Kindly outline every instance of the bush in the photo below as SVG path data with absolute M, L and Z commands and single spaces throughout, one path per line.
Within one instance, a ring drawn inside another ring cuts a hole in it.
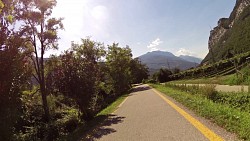
M 144 83 L 149 83 L 156 84 L 157 82 L 157 81 L 153 79 L 150 79 L 146 80 L 142 83 L 146 84 Z
M 215 88 L 217 86 L 213 84 L 206 84 L 205 86 L 198 88 L 200 89 L 202 94 L 209 99 L 213 100 L 213 98 L 214 100 L 216 96 L 218 92 L 217 92 Z
M 214 102 L 215 102 L 223 104 L 228 105 L 233 108 L 239 109 L 239 110 L 250 113 L 250 94 L 248 93 L 241 92 L 239 93 L 233 92 L 227 93 L 223 93 L 221 92 L 215 97 Z
M 211 84 L 207 84 L 204 86 L 200 86 L 195 84 L 193 85 L 180 84 L 176 84 L 166 83 L 165 86 L 166 86 L 177 89 L 183 91 L 188 92 L 192 94 L 198 94 L 204 96 L 209 99 L 213 100 L 216 96 L 217 95 L 217 91 L 215 89 L 216 85 Z
M 61 95 L 56 96 L 50 95 L 48 97 L 48 102 L 50 109 L 51 119 L 49 123 L 45 122 L 43 110 L 42 105 L 41 95 L 38 93 L 33 95 L 31 92 L 25 91 L 22 96 L 22 115 L 19 119 L 15 127 L 15 131 L 14 140 L 22 141 L 29 140 L 38 140 L 36 141 L 45 140 L 57 140 L 61 136 L 66 135 L 75 130 L 81 122 L 79 118 L 80 116 L 79 108 L 75 108 L 75 102 L 69 98 L 65 97 Z

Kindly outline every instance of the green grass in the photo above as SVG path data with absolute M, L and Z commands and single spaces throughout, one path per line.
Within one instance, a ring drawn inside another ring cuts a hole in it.
M 231 75 L 228 75 L 226 76 L 217 77 L 207 78 L 191 79 L 185 79 L 181 80 L 171 81 L 172 83 L 181 84 L 222 84 L 220 85 L 226 84 L 225 81 L 229 78 L 227 77 L 231 77 Z
M 107 107 L 97 114 L 97 116 L 106 115 L 108 115 L 114 112 L 118 107 L 125 99 L 128 95 L 124 95 L 120 97 L 115 101 Z
M 232 75 L 221 76 L 209 78 L 190 79 L 185 79 L 181 80 L 171 81 L 171 83 L 180 84 L 211 84 L 228 85 L 248 85 L 248 84 L 250 81 L 250 77 L 249 75 L 248 81 L 245 81 L 241 82 L 236 76 L 236 74 L 230 74 Z
M 243 67 L 238 75 L 238 77 L 237 78 L 236 73 L 228 75 L 221 76 L 217 76 L 209 78 L 205 77 L 196 79 L 185 79 L 181 80 L 171 81 L 171 83 L 180 84 L 212 84 L 229 85 L 250 85 L 250 65 Z
M 113 102 L 108 106 L 102 110 L 96 115 L 94 119 L 88 122 L 84 123 L 81 125 L 79 125 L 79 128 L 74 131 L 74 132 L 67 136 L 60 139 L 60 140 L 65 141 L 75 141 L 80 139 L 83 138 L 83 141 L 86 137 L 88 132 L 89 132 L 95 129 L 101 123 L 106 119 L 108 118 L 110 114 L 112 114 L 125 99 L 128 95 L 129 94 L 126 94 L 119 97 Z
M 168 87 L 161 85 L 152 84 L 150 85 L 165 94 L 173 98 L 187 107 L 194 111 L 199 115 L 211 120 L 213 122 L 224 128 L 229 131 L 232 132 L 236 133 L 240 138 L 246 140 L 250 140 L 250 113 L 244 112 L 224 104 L 216 103 L 215 103 L 211 100 L 210 100 L 203 96 L 199 95 L 193 95 L 189 93 L 178 90 Z

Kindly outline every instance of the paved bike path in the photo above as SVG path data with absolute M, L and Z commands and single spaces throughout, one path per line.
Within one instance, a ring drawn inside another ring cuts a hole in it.
M 94 134 L 89 140 L 112 141 L 206 141 L 210 139 L 208 138 L 189 121 L 166 102 L 157 92 L 146 85 L 143 85 L 135 88 L 135 92 L 131 93 L 118 110 L 113 113 L 106 121 L 106 123 L 102 124 Z M 221 137 L 214 134 L 219 138 Z

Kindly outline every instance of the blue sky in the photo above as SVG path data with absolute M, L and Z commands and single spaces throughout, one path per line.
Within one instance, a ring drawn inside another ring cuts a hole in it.
M 60 32 L 59 50 L 47 53 L 59 53 L 66 49 L 70 48 L 71 41 L 79 42 L 80 39 L 90 36 L 92 40 L 98 41 L 107 44 L 118 43 L 122 46 L 129 45 L 132 50 L 134 57 L 137 57 L 148 52 L 156 50 L 168 51 L 173 53 L 176 55 L 194 55 L 203 59 L 208 52 L 208 38 L 211 29 L 216 26 L 219 19 L 220 18 L 229 16 L 235 4 L 235 0 L 155 0 L 57 0 L 57 7 L 54 8 L 53 12 L 53 16 L 58 17 L 64 17 L 65 30 L 61 31 Z

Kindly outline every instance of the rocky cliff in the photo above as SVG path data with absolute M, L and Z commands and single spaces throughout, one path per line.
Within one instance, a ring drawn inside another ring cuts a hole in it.
M 217 53 L 216 50 L 218 51 L 218 48 L 226 48 L 228 49 L 223 49 L 221 50 L 227 51 L 231 49 L 232 50 L 230 47 L 227 46 L 234 46 L 231 44 L 229 45 L 228 42 L 229 44 L 228 40 L 232 37 L 230 36 L 236 36 L 235 34 L 236 30 L 239 26 L 243 27 L 242 30 L 249 30 L 246 28 L 247 24 L 244 23 L 247 22 L 249 21 L 247 20 L 250 16 L 250 0 L 236 0 L 236 3 L 234 8 L 232 12 L 229 17 L 230 18 L 223 18 L 219 19 L 218 24 L 214 29 L 210 31 L 210 35 L 208 43 L 209 53 L 203 61 L 203 63 L 209 61 L 211 61 L 211 57 L 215 57 L 213 55 Z M 217 56 L 215 59 L 221 59 L 221 58 Z M 219 54 L 223 56 L 223 53 Z
M 231 28 L 232 28 L 235 22 L 236 21 L 237 21 L 239 17 L 246 7 L 247 8 L 250 4 L 250 0 L 237 0 L 234 9 L 229 18 L 221 18 L 218 22 L 218 26 L 214 28 L 214 29 L 210 31 L 210 35 L 208 43 L 209 49 L 210 49 L 215 46 L 224 34 Z

